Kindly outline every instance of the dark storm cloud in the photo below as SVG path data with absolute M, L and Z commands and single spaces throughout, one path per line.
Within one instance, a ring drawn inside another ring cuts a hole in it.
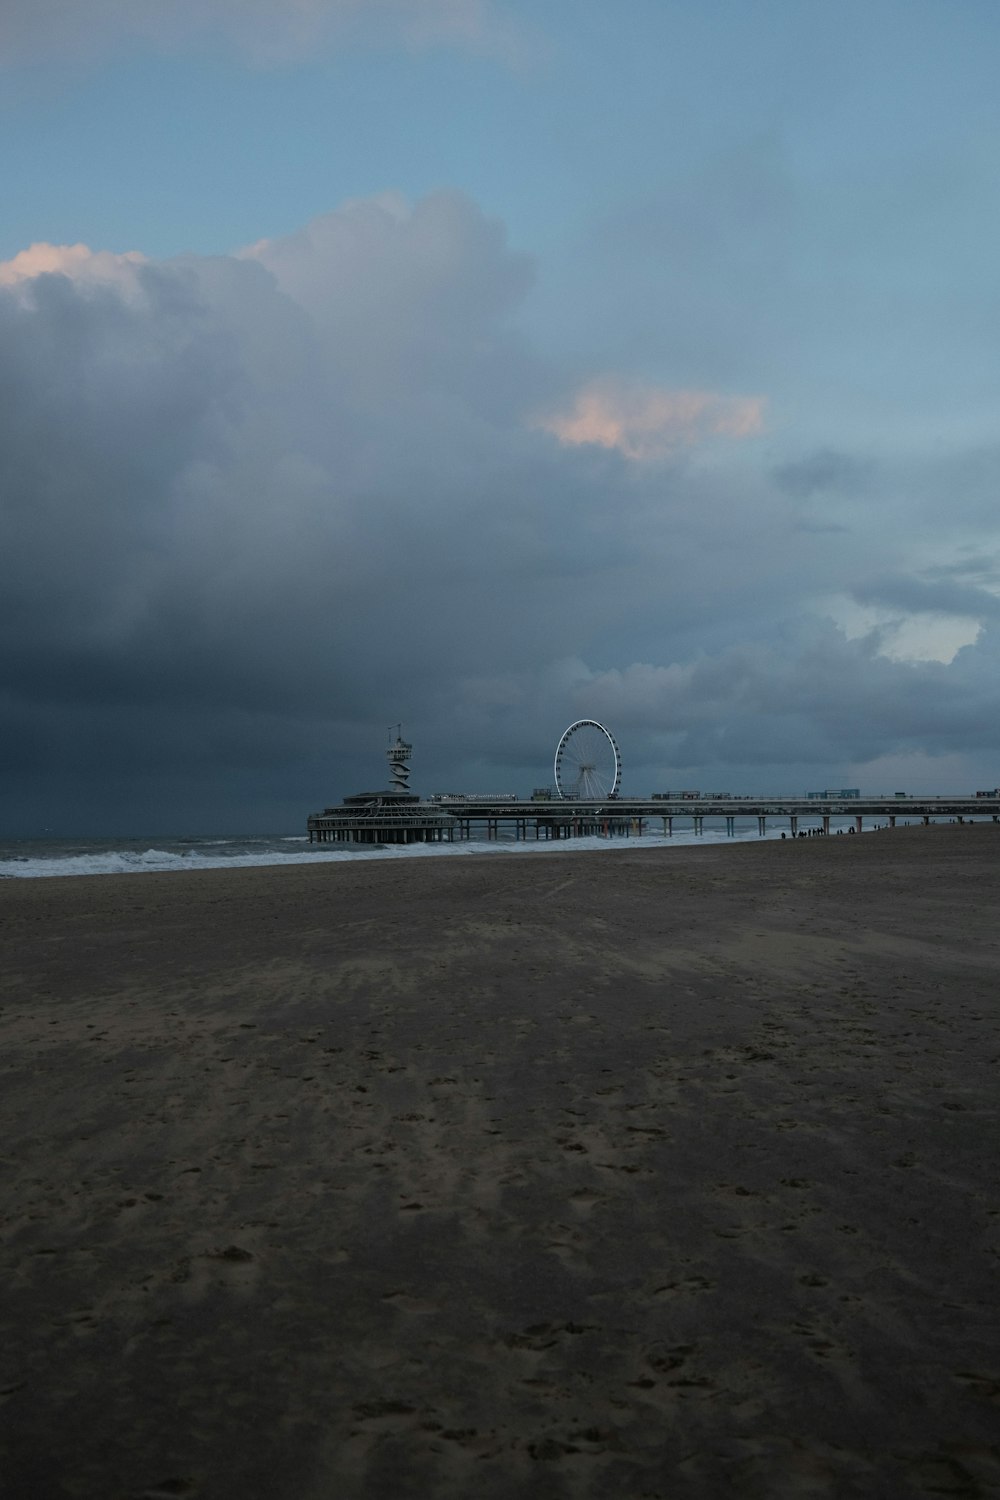
M 1000 633 L 985 636 L 975 651 L 963 652 L 952 666 L 933 661 L 899 663 L 881 654 L 878 633 L 850 641 L 831 624 L 815 619 L 798 620 L 796 629 L 750 643 L 737 643 L 682 665 L 639 664 L 597 673 L 580 662 L 563 663 L 562 682 L 553 671 L 521 683 L 505 682 L 507 711 L 518 716 L 536 714 L 540 702 L 556 688 L 571 710 L 615 725 L 619 740 L 632 749 L 642 745 L 646 779 L 659 766 L 662 785 L 671 785 L 670 768 L 721 766 L 759 786 L 772 780 L 760 768 L 864 763 L 889 755 L 993 752 L 1000 706 L 996 674 Z M 486 697 L 492 684 L 480 682 L 475 689 Z
M 949 580 L 956 580 L 971 584 L 992 585 L 1000 584 L 1000 553 L 982 552 L 967 548 L 960 559 L 946 563 L 932 564 L 924 569 L 924 576 L 930 581 Z
M 984 588 L 949 580 L 931 580 L 897 575 L 874 578 L 854 586 L 853 596 L 859 603 L 901 610 L 906 613 L 933 613 L 981 619 L 1000 619 L 1000 597 Z
M 987 744 L 998 714 L 996 646 L 988 632 L 950 664 L 889 660 L 878 632 L 856 642 L 821 617 L 824 597 L 835 592 L 911 613 L 942 611 L 992 621 L 997 602 L 979 578 L 911 575 L 883 532 L 884 573 L 860 583 L 858 535 L 796 530 L 803 492 L 826 497 L 821 519 L 837 524 L 837 495 L 855 471 L 827 455 L 764 465 L 752 456 L 756 434 L 677 426 L 691 395 L 630 392 L 645 414 L 663 412 L 669 439 L 647 459 L 622 452 L 613 425 L 556 437 L 541 417 L 573 406 L 593 371 L 556 371 L 518 335 L 516 317 L 534 270 L 469 199 L 443 192 L 410 207 L 393 197 L 346 205 L 295 235 L 227 257 L 160 262 L 38 247 L 0 269 L 0 717 L 11 808 L 26 820 L 52 805 L 127 806 L 136 825 L 154 827 L 149 805 L 181 822 L 211 803 L 258 826 L 261 806 L 306 809 L 360 785 L 380 784 L 383 725 L 401 717 L 417 741 L 421 788 L 510 780 L 520 790 L 543 778 L 557 733 L 575 716 L 606 716 L 618 730 L 639 788 L 674 767 L 717 764 L 760 781 L 759 768 L 851 763 L 906 750 L 936 755 Z
M 148 265 L 118 259 L 96 266 L 70 251 L 54 259 L 66 269 L 31 273 L 54 258 L 37 251 L 10 268 L 0 298 L 0 443 L 3 495 L 0 605 L 9 754 L 62 765 L 68 753 L 108 766 L 119 760 L 118 709 L 131 707 L 150 742 L 149 766 L 167 741 L 181 762 L 198 762 L 207 741 L 224 763 L 224 741 L 203 731 L 212 716 L 285 714 L 288 747 L 301 742 L 300 718 L 378 718 L 422 698 L 439 675 L 526 654 L 544 638 L 563 651 L 577 636 L 569 597 L 561 634 L 546 617 L 552 601 L 595 566 L 592 535 L 602 536 L 608 462 L 587 463 L 529 428 L 531 406 L 551 394 L 551 378 L 508 329 L 507 316 L 530 279 L 530 268 L 466 199 L 444 193 L 410 211 L 397 202 L 351 206 L 284 244 L 260 246 L 243 258 Z M 102 705 L 110 743 L 100 750 L 78 726 Z M 542 581 L 544 591 L 515 605 L 516 588 Z M 573 527 L 564 526 L 570 487 L 575 501 Z
M 796 460 L 779 465 L 774 469 L 774 480 L 781 491 L 798 500 L 808 500 L 831 493 L 844 494 L 856 494 L 865 490 L 873 479 L 873 465 L 857 456 L 830 449 L 823 449 Z
M 138 305 L 128 305 L 115 288 L 102 286 L 83 292 L 64 275 L 43 275 L 31 283 L 29 294 L 14 290 L 0 296 L 0 475 L 4 503 L 0 523 L 5 587 L 0 595 L 0 619 L 10 655 L 12 648 L 39 653 L 52 640 L 60 657 L 69 639 L 82 651 L 89 640 L 102 650 L 114 646 L 144 613 L 161 566 L 164 494 L 178 471 L 213 448 L 213 429 L 240 377 L 225 338 L 200 308 L 188 279 L 142 267 L 134 274 Z

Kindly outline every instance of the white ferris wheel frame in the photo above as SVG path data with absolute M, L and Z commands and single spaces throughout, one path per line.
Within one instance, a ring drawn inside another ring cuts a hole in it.
M 571 724 L 561 736 L 556 749 L 554 761 L 554 778 L 557 795 L 562 800 L 604 800 L 616 798 L 621 780 L 621 757 L 618 745 L 614 737 L 608 729 L 597 721 L 589 719 L 581 719 Z M 598 798 L 585 798 L 576 793 L 564 789 L 561 767 L 565 750 L 577 732 L 587 728 L 596 730 L 606 738 L 610 747 L 614 763 L 614 772 L 613 783 L 610 790 L 602 792 Z

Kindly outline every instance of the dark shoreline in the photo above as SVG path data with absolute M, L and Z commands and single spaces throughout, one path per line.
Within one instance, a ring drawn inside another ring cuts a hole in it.
M 884 1496 L 1000 1494 L 996 1067 L 1000 1050 L 1000 829 L 984 824 L 899 829 L 869 837 L 586 854 L 148 873 L 2 882 L 1 1253 L 6 1293 L 0 1314 L 0 1473 L 10 1495 L 303 1499 L 362 1497 Z

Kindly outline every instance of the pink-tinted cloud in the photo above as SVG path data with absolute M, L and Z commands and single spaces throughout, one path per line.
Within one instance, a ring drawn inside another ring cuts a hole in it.
M 145 263 L 147 258 L 138 252 L 115 253 L 107 251 L 93 251 L 83 243 L 68 246 L 39 242 L 20 252 L 10 260 L 0 262 L 0 286 L 12 287 L 45 274 L 61 274 L 76 282 L 113 283 L 123 290 L 134 283 L 136 267 Z
M 660 457 L 677 448 L 693 446 L 713 438 L 741 440 L 762 432 L 766 398 L 759 396 L 726 396 L 699 390 L 677 390 L 606 378 L 591 382 L 577 393 L 570 409 L 546 415 L 537 424 L 568 446 L 591 444 L 620 451 L 629 458 L 640 460 Z

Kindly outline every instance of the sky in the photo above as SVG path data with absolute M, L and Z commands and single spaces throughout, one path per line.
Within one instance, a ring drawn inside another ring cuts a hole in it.
M 301 831 L 308 813 L 387 782 L 388 727 L 403 723 L 416 791 L 526 792 L 549 783 L 560 733 L 581 717 L 606 723 L 621 746 L 625 794 L 682 788 L 787 795 L 831 787 L 963 794 L 1000 785 L 1000 8 L 985 0 L 265 0 L 5 0 L 0 11 L 0 828 L 15 836 Z

